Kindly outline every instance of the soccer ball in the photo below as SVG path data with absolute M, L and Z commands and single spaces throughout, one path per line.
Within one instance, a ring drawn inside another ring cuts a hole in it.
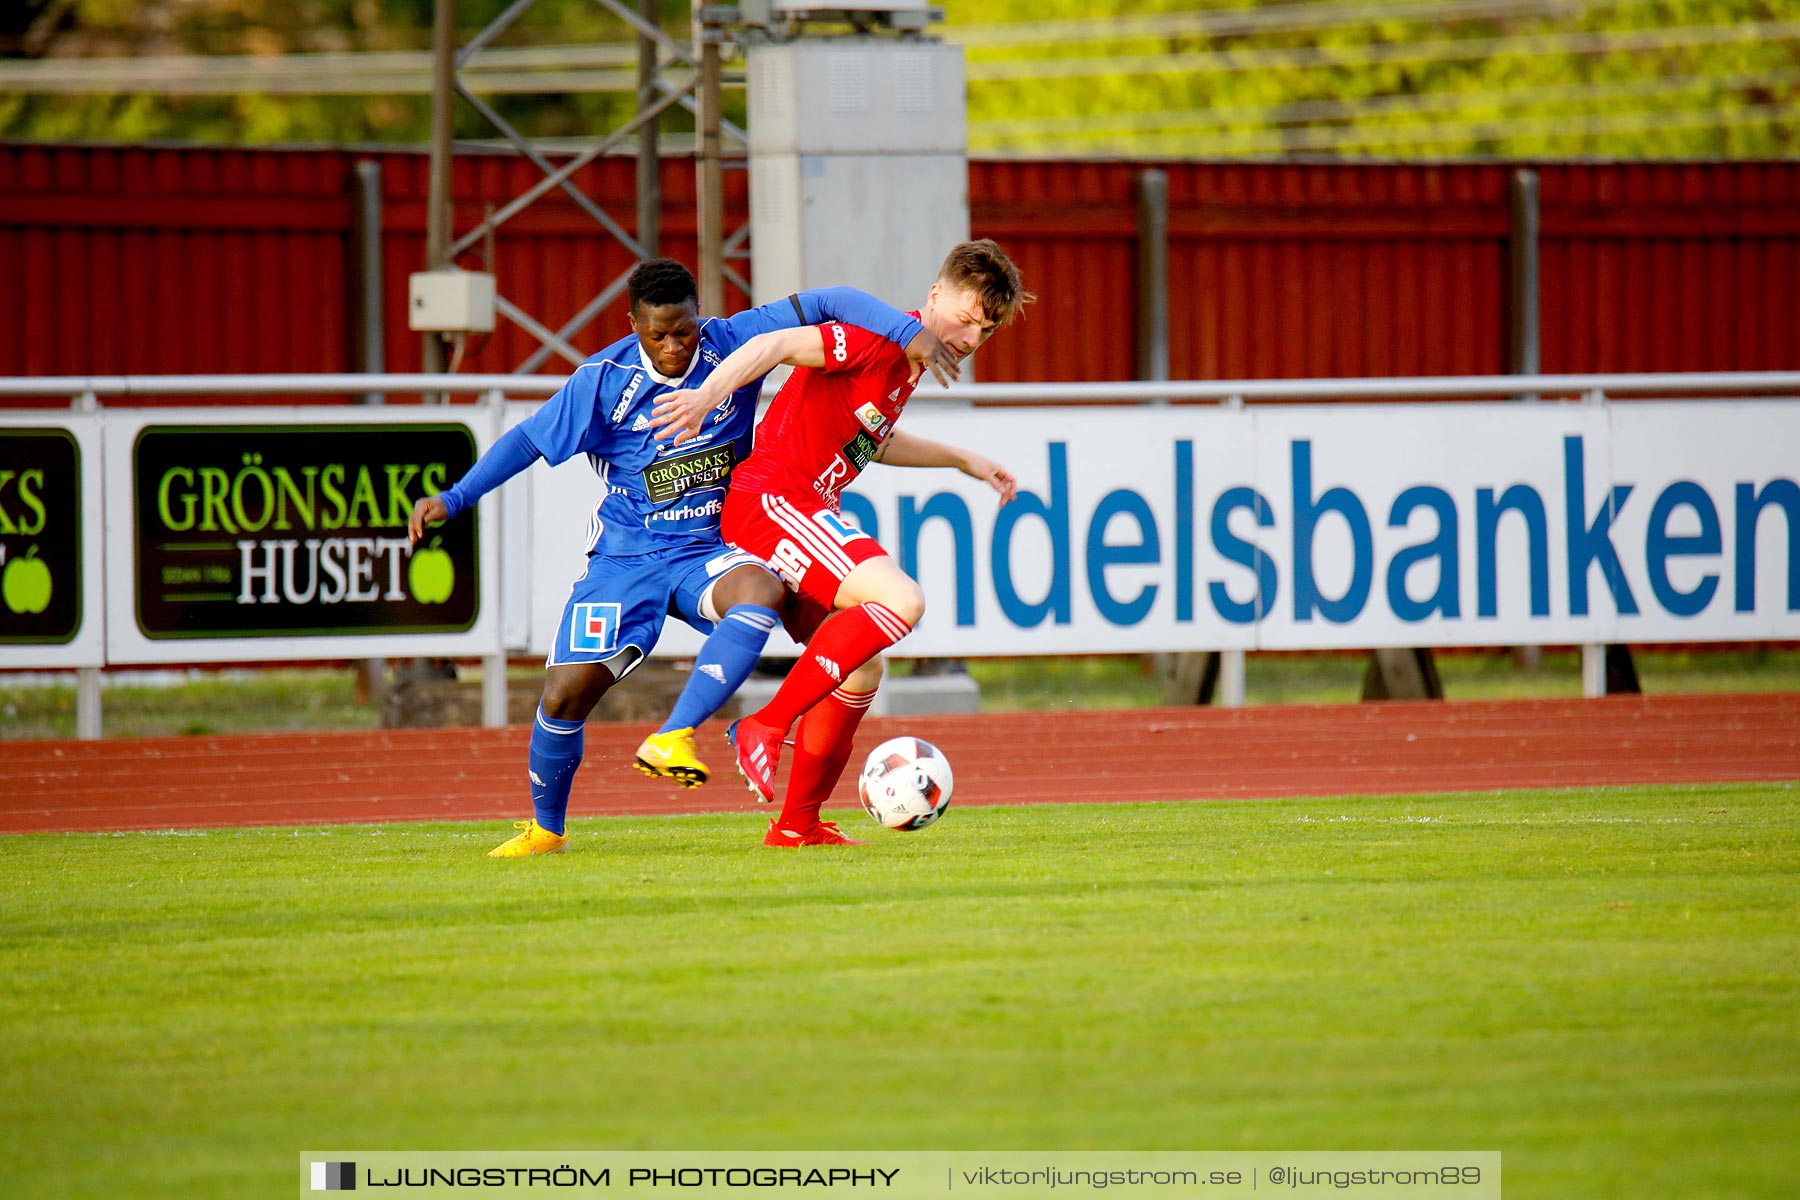
M 919 830 L 935 822 L 949 805 L 953 789 L 953 774 L 947 758 L 932 744 L 914 737 L 899 737 L 883 743 L 870 752 L 858 780 L 858 793 L 864 808 L 874 820 L 891 829 L 903 831 Z

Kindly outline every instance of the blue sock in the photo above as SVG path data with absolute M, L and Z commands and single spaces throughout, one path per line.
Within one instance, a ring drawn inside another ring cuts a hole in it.
M 658 732 L 697 727 L 719 710 L 749 675 L 779 617 L 772 608 L 741 603 L 730 608 L 703 645 L 689 680 L 683 689 L 668 719 Z
M 548 718 L 539 704 L 529 744 L 528 762 L 532 786 L 531 793 L 537 822 L 542 828 L 559 835 L 563 833 L 573 778 L 582 760 L 584 751 L 584 723 L 580 721 L 565 721 Z

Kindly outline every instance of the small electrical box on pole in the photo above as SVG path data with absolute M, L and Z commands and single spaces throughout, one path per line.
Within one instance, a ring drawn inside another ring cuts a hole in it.
M 410 330 L 449 333 L 490 332 L 495 328 L 495 279 L 493 274 L 450 269 L 412 273 L 409 278 L 408 322 Z

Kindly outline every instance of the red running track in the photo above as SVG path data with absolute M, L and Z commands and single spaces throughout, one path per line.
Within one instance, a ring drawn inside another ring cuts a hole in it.
M 1618 697 L 1595 700 L 1414 703 L 921 716 L 866 721 L 858 740 L 858 757 L 886 737 L 913 733 L 939 744 L 957 768 L 957 804 L 1162 800 L 1414 793 L 1637 783 L 1800 780 L 1800 694 Z M 110 830 L 518 817 L 529 814 L 524 778 L 527 727 L 0 744 L 0 832 Z M 586 761 L 576 781 L 572 816 L 752 810 L 722 740 L 702 740 L 715 780 L 689 793 L 640 776 L 630 765 L 645 724 L 593 724 L 586 729 Z M 832 803 L 854 803 L 854 780 L 841 785 Z

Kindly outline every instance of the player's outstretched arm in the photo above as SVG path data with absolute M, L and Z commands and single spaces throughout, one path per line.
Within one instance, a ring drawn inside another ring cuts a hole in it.
M 909 362 L 909 384 L 915 384 L 926 370 L 930 370 L 941 386 L 947 387 L 959 377 L 961 366 L 961 357 L 916 318 L 892 308 L 883 302 L 855 288 L 839 287 L 799 293 L 805 309 L 817 308 L 818 315 L 806 323 L 815 325 L 836 322 L 866 329 L 902 347 Z
M 913 467 L 953 467 L 974 478 L 985 482 L 997 492 L 1002 506 L 1016 497 L 1017 482 L 1013 474 L 1000 464 L 972 450 L 937 442 L 896 428 L 888 436 L 875 456 L 875 460 L 892 466 Z
M 409 537 L 415 547 L 422 538 L 427 524 L 447 521 L 472 508 L 478 498 L 525 469 L 543 455 L 523 424 L 501 436 L 454 486 L 443 493 L 420 500 L 415 505 L 409 521 Z
M 677 390 L 665 394 L 652 409 L 652 425 L 657 427 L 656 440 L 672 438 L 677 446 L 699 433 L 705 415 L 725 402 L 734 391 L 780 365 L 822 367 L 825 362 L 823 336 L 817 327 L 807 326 L 758 334 L 730 353 L 698 388 Z
M 854 287 L 841 286 L 803 291 L 724 319 L 736 339 L 746 341 L 762 333 L 833 322 L 856 326 L 874 333 L 903 348 L 910 363 L 909 383 L 915 383 L 926 369 L 946 387 L 959 376 L 961 358 L 911 314 L 903 312 Z

